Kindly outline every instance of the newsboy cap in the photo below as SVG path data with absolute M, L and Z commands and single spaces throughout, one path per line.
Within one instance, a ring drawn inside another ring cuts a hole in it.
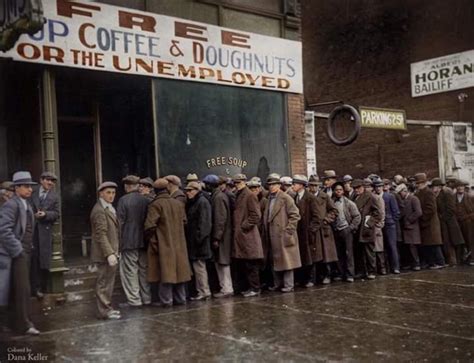
M 282 176 L 284 177 L 280 177 L 280 180 L 281 184 L 286 185 L 292 185 L 292 181 L 293 182 L 291 177 L 287 176 Z
M 252 177 L 247 183 L 247 185 L 249 188 L 256 187 L 261 187 L 261 179 L 258 177 Z
M 380 178 L 376 178 L 372 180 L 372 183 L 374 187 L 379 187 L 384 185 L 384 181 L 379 177 Z
M 13 182 L 9 181 L 5 181 L 0 184 L 0 190 L 3 190 L 14 191 L 14 186 Z
M 118 186 L 115 182 L 107 181 L 99 185 L 98 189 L 97 187 L 97 192 L 99 192 L 103 190 L 108 188 L 112 188 L 117 189 L 118 187 Z
M 53 173 L 49 171 L 46 171 L 42 173 L 40 177 L 42 179 L 54 180 L 55 182 L 58 179 L 56 175 Z
M 353 179 L 351 175 L 345 175 L 343 178 L 343 182 L 346 183 L 352 181 L 353 181 Z
M 353 188 L 357 188 L 363 186 L 364 186 L 364 181 L 360 179 L 355 179 L 354 181 L 353 179 L 352 186 Z
M 312 174 L 314 175 L 310 175 L 308 184 L 311 185 L 320 185 L 322 184 L 320 180 L 318 175 Z
M 168 182 L 177 186 L 181 186 L 181 181 L 179 177 L 175 175 L 167 175 L 169 176 L 165 176 L 165 178 Z
M 153 187 L 158 190 L 166 189 L 169 183 L 165 178 L 159 178 L 153 183 Z
M 122 183 L 125 184 L 131 185 L 135 185 L 139 183 L 140 179 L 138 176 L 132 175 L 127 175 L 122 179 Z
M 198 181 L 199 179 L 197 175 L 198 174 L 193 173 L 189 173 L 186 177 L 186 181 L 188 182 L 193 181 Z
M 209 174 L 204 177 L 202 181 L 206 184 L 217 185 L 219 184 L 219 178 L 217 175 L 213 174 Z
M 321 178 L 321 179 L 325 180 L 323 179 L 337 178 L 337 175 L 335 171 L 333 170 L 326 170 L 322 173 L 324 174 Z
M 395 175 L 393 179 L 396 184 L 399 184 L 403 183 L 404 177 L 401 175 Z
M 247 178 L 245 174 L 238 174 L 234 175 L 232 179 L 234 182 L 243 181 L 247 181 Z
M 293 183 L 301 184 L 305 186 L 309 185 L 308 184 L 308 178 L 304 175 L 297 174 L 295 175 L 294 175 L 292 179 L 293 179 Z
M 154 183 L 152 179 L 149 177 L 145 177 L 147 178 L 143 178 L 139 180 L 139 184 L 146 185 L 146 186 L 153 187 L 153 183 Z
M 444 184 L 441 178 L 433 178 L 431 181 L 431 186 L 444 186 L 445 184 L 445 182 Z
M 37 183 L 33 181 L 30 172 L 26 171 L 19 171 L 15 173 L 14 174 L 12 180 L 14 186 L 25 185 L 37 185 Z
M 416 184 L 421 183 L 427 182 L 427 175 L 424 173 L 416 173 L 414 177 L 415 180 L 414 180 Z
M 271 173 L 267 178 L 266 182 L 268 185 L 275 184 L 281 184 L 281 177 L 280 175 L 276 173 Z
M 372 181 L 372 180 L 368 178 L 364 178 L 366 179 L 363 179 L 363 185 L 364 187 L 373 186 Z
M 195 181 L 190 181 L 185 188 L 185 190 L 196 190 L 201 191 L 202 189 L 201 184 Z
M 400 184 L 396 186 L 398 187 L 395 188 L 395 192 L 398 194 L 402 192 L 403 191 L 408 191 L 408 190 L 407 186 L 403 183 Z

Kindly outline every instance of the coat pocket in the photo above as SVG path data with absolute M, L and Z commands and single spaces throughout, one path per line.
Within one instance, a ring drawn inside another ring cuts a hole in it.
M 284 246 L 286 247 L 290 247 L 295 245 L 296 244 L 294 236 L 294 234 L 291 234 L 287 232 L 285 232 L 284 235 Z

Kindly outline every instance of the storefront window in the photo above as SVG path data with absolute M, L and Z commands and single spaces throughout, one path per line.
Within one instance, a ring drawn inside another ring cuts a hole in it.
M 159 163 L 160 175 L 175 174 L 183 178 L 192 171 L 200 177 L 210 173 L 231 176 L 242 171 L 249 177 L 258 176 L 264 179 L 271 172 L 288 174 L 287 128 L 285 119 L 284 97 L 281 93 L 243 88 L 158 79 L 154 82 L 156 103 Z

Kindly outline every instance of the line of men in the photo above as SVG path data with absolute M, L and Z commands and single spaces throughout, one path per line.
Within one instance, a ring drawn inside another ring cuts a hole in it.
M 424 172 L 414 176 L 416 191 L 411 193 L 403 177 L 397 176 L 392 182 L 373 174 L 364 180 L 354 179 L 347 175 L 339 181 L 334 170 L 326 170 L 323 177 L 298 175 L 291 178 L 272 173 L 266 180 L 266 190 L 257 176 L 249 180 L 243 173 L 230 179 L 210 174 L 199 180 L 196 174 L 188 174 L 183 192 L 179 177 L 172 175 L 154 181 L 130 175 L 123 179 L 126 195 L 119 200 L 116 212 L 112 204 L 117 185 L 110 181 L 99 186 L 99 200 L 91 215 L 93 235 L 93 260 L 101 266 L 97 286 L 99 318 L 119 319 L 122 313 L 112 307 L 111 297 L 116 269 L 120 263 L 120 274 L 127 301 L 122 308 L 152 304 L 166 307 L 184 304 L 188 298 L 193 301 L 206 300 L 212 296 L 210 282 L 214 270 L 220 287 L 214 294 L 215 298 L 229 297 L 238 292 L 245 297 L 258 296 L 263 288 L 273 291 L 291 292 L 296 284 L 309 288 L 317 282 L 328 284 L 335 279 L 353 282 L 356 277 L 375 279 L 376 274 L 399 273 L 402 265 L 417 271 L 423 268 L 438 269 L 446 266 L 445 259 L 451 264 L 464 263 L 472 265 L 471 251 L 474 235 L 474 200 L 466 191 L 465 183 L 454 181 L 454 192 L 438 178 L 429 182 Z

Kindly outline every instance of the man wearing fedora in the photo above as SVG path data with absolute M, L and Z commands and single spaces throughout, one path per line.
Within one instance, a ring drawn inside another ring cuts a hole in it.
M 420 201 L 422 211 L 422 215 L 419 221 L 424 262 L 428 264 L 430 269 L 440 269 L 444 267 L 445 261 L 441 250 L 442 242 L 441 228 L 437 210 L 436 196 L 428 187 L 428 181 L 425 173 L 419 173 L 414 176 L 417 190 L 415 194 Z
M 117 207 L 117 217 L 121 227 L 120 251 L 121 255 L 120 262 L 120 276 L 123 289 L 127 299 L 127 303 L 121 305 L 121 307 L 137 307 L 150 304 L 151 300 L 150 286 L 147 280 L 147 254 L 144 239 L 144 224 L 150 199 L 139 193 L 139 185 L 140 177 L 133 175 L 128 175 L 121 180 L 126 194 L 119 199 Z
M 448 264 L 455 265 L 462 262 L 464 247 L 465 242 L 458 222 L 456 218 L 456 210 L 455 197 L 450 189 L 446 187 L 442 180 L 439 178 L 434 178 L 431 182 L 431 189 L 436 197 L 438 218 L 439 217 L 443 242 L 443 250 Z M 459 257 L 460 261 L 456 261 Z
M 306 189 L 308 182 L 308 178 L 304 175 L 293 175 L 293 184 L 292 188 L 295 195 L 294 199 L 299 211 L 301 218 L 298 223 L 297 230 L 300 255 L 302 267 L 297 273 L 299 279 L 302 285 L 308 288 L 314 286 L 314 262 L 311 250 L 316 248 L 316 234 L 321 217 L 318 214 L 318 209 L 316 205 L 316 197 Z
M 274 280 L 273 290 L 278 289 L 282 292 L 291 292 L 294 288 L 294 270 L 301 267 L 301 261 L 298 242 L 297 225 L 300 218 L 299 212 L 294 200 L 286 193 L 280 190 L 281 183 L 279 174 L 273 173 L 267 177 L 267 183 L 270 193 L 268 197 L 269 201 L 264 212 L 264 233 L 271 251 Z
M 322 179 L 324 184 L 324 188 L 323 190 L 331 199 L 333 191 L 332 188 L 333 184 L 337 182 L 337 176 L 335 171 L 333 170 L 325 170 Z
M 27 201 L 32 195 L 32 186 L 38 184 L 33 182 L 30 173 L 26 171 L 18 171 L 13 176 L 13 184 L 16 194 L 0 208 L 0 265 L 4 267 L 0 268 L 0 306 L 7 306 L 10 299 L 12 312 L 10 315 L 12 328 L 21 334 L 36 335 L 40 333 L 34 326 L 30 319 L 31 310 L 30 295 L 30 260 L 33 247 L 33 238 L 35 226 L 34 212 Z
M 13 182 L 9 181 L 5 181 L 0 184 L 0 207 L 10 199 L 14 196 L 15 192 L 13 184 Z
M 53 172 L 43 172 L 40 177 L 40 187 L 34 191 L 30 200 L 35 216 L 36 222 L 33 243 L 33 249 L 31 263 L 31 291 L 33 295 L 39 298 L 43 298 L 43 293 L 46 289 L 45 285 L 52 255 L 52 235 L 54 223 L 58 220 L 60 212 L 59 209 L 59 198 L 54 189 L 58 177 Z
M 120 226 L 116 215 L 116 211 L 112 204 L 115 198 L 116 190 L 118 187 L 116 183 L 108 181 L 101 184 L 97 189 L 98 195 L 98 200 L 91 212 L 90 216 L 92 237 L 91 250 L 91 261 L 96 264 L 98 271 L 95 291 L 98 314 L 96 315 L 100 319 L 121 319 L 120 311 L 114 309 L 111 303 L 118 263 L 120 239 Z

